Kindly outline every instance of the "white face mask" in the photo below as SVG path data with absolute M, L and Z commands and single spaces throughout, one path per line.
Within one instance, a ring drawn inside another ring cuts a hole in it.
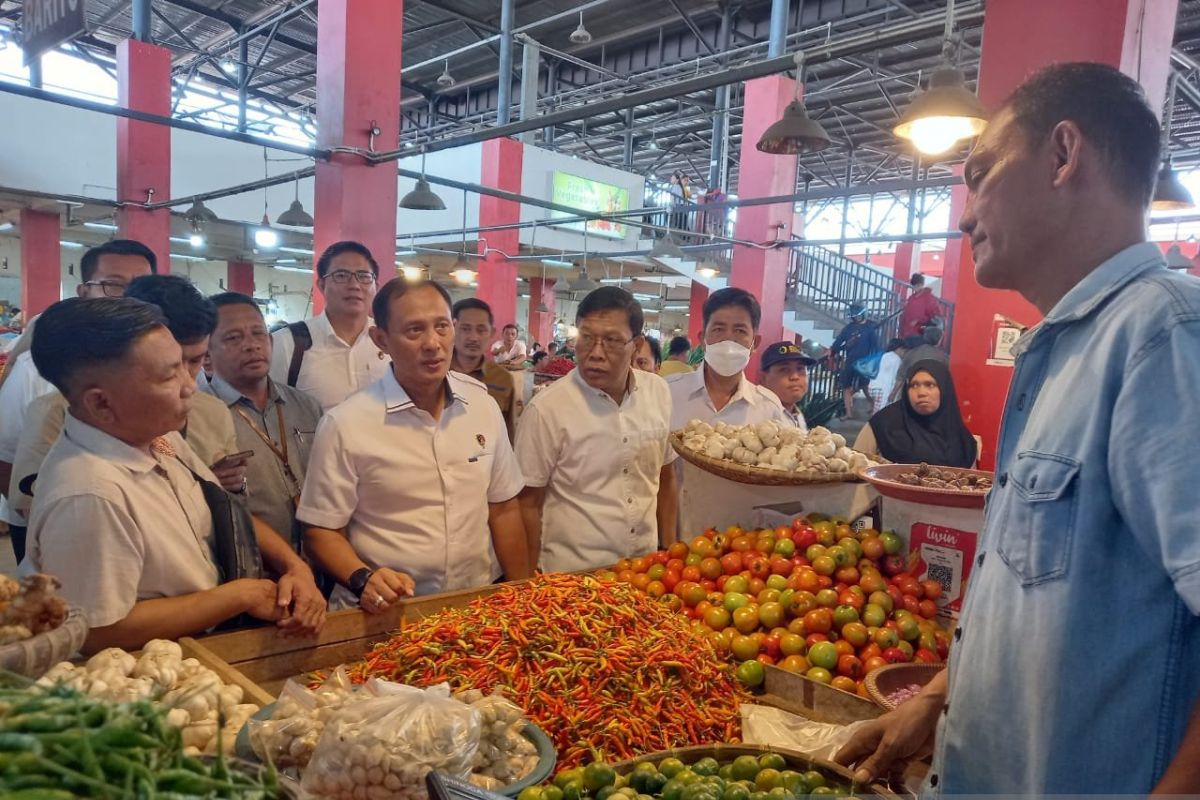
M 748 365 L 751 355 L 751 350 L 737 342 L 729 340 L 705 346 L 705 363 L 718 374 L 725 377 L 730 377 L 741 373 Z

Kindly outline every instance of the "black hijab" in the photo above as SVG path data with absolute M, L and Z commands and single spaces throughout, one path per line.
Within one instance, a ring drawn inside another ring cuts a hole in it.
M 874 433 L 880 454 L 891 462 L 913 464 L 925 462 L 931 465 L 970 468 L 976 459 L 976 442 L 963 423 L 951 375 L 947 364 L 936 360 L 922 360 L 913 365 L 903 377 L 904 383 L 899 400 L 883 409 L 873 416 L 869 423 Z M 907 388 L 913 377 L 921 371 L 931 374 L 940 389 L 940 405 L 937 411 L 927 416 L 920 414 L 913 408 L 909 399 Z

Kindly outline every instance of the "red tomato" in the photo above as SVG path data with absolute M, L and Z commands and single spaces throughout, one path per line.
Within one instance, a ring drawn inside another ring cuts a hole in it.
M 702 579 L 700 582 L 701 586 L 704 587 L 707 592 L 712 592 L 716 591 L 716 586 L 715 581 L 707 579 Z
M 775 665 L 775 658 L 767 654 L 762 654 L 757 657 L 757 661 L 758 661 L 764 665 Z
M 820 642 L 824 642 L 828 641 L 828 637 L 824 634 L 818 633 L 811 633 L 806 635 L 805 642 L 807 647 L 811 648 L 813 644 Z
M 874 658 L 878 658 L 882 656 L 882 649 L 872 641 L 872 642 L 859 650 L 858 657 L 865 663 Z
M 904 594 L 902 597 L 902 606 L 911 613 L 915 615 L 920 614 L 921 610 L 920 605 L 921 601 L 914 595 L 910 594 Z
M 845 639 L 838 639 L 834 644 L 839 656 L 853 656 L 855 652 L 853 645 Z
M 940 663 L 941 659 L 936 653 L 926 648 L 918 648 L 915 653 L 914 660 L 918 662 L 927 663 Z
M 766 585 L 764 579 L 757 577 L 752 577 L 749 582 L 748 594 L 756 597 L 760 593 L 766 588 Z
M 898 647 L 891 647 L 884 650 L 882 655 L 883 659 L 889 663 L 905 663 L 909 661 L 909 658 L 905 652 Z
M 741 571 L 743 567 L 741 554 L 733 551 L 722 556 L 720 560 L 721 567 L 726 575 L 735 575 Z
M 844 654 L 839 657 L 837 667 L 837 671 L 839 675 L 845 676 L 856 680 L 863 676 L 863 662 L 854 655 Z
M 790 526 L 780 526 L 775 529 L 775 535 L 777 539 L 784 538 L 789 538 L 794 534 L 794 529 Z
M 681 581 L 681 573 L 673 570 L 667 570 L 664 574 L 661 580 L 667 591 L 673 592 L 677 586 Z
M 798 551 L 803 551 L 813 544 L 817 541 L 816 533 L 811 529 L 804 529 L 793 534 L 792 539 L 795 544 Z
M 921 582 L 924 598 L 935 601 L 940 598 L 943 592 L 943 587 L 937 580 L 926 580 Z
M 866 603 L 866 598 L 862 594 L 847 590 L 839 594 L 839 604 L 850 606 L 861 612 Z
M 715 581 L 717 577 L 723 574 L 723 566 L 721 561 L 713 557 L 707 557 L 702 560 L 699 566 L 701 575 L 706 579 Z
M 682 558 L 673 558 L 668 560 L 665 566 L 666 566 L 668 570 L 673 570 L 681 573 L 686 565 Z
M 938 607 L 935 601 L 930 599 L 926 599 L 919 602 L 919 615 L 927 619 L 934 619 L 938 613 Z
M 694 566 L 687 566 L 681 571 L 681 576 L 684 581 L 693 582 L 699 582 L 702 576 L 698 567 Z
M 863 661 L 864 674 L 868 674 L 877 669 L 888 666 L 888 662 L 881 657 L 876 656 Z
M 768 635 L 764 643 L 766 654 L 774 658 L 778 658 L 781 653 L 781 636 L 774 634 Z
M 845 566 L 840 568 L 836 571 L 834 576 L 839 583 L 844 584 L 857 584 L 861 578 L 860 572 L 855 566 Z
M 828 576 L 824 575 L 818 575 L 817 577 L 819 585 L 819 588 L 828 588 L 832 587 L 833 583 L 832 579 Z
M 654 562 L 652 563 L 665 565 L 670 558 L 668 551 L 664 550 L 657 551 L 648 557 Z
M 782 576 L 786 576 L 790 575 L 794 567 L 790 559 L 782 557 L 775 557 L 770 560 L 770 570 L 771 574 Z
M 833 625 L 833 616 L 831 611 L 826 608 L 819 608 L 807 613 L 804 618 L 805 629 L 810 633 L 820 633 L 824 634 L 829 633 Z

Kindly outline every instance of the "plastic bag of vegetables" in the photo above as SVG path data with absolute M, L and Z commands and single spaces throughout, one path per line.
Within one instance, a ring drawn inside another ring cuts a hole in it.
M 303 778 L 303 791 L 325 800 L 371 800 L 389 798 L 400 800 L 423 800 L 428 797 L 423 778 L 433 769 L 467 780 L 478 747 L 481 724 L 479 711 L 451 698 L 448 684 L 423 689 L 372 679 L 369 690 L 378 696 L 343 706 L 327 723 Z
M 248 723 L 251 746 L 260 758 L 279 767 L 297 767 L 302 769 L 307 766 L 329 720 L 348 702 L 368 696 L 366 690 L 353 684 L 348 677 L 344 667 L 340 667 L 316 690 L 309 689 L 299 681 L 289 680 L 281 692 L 270 719 L 264 721 L 252 720 Z

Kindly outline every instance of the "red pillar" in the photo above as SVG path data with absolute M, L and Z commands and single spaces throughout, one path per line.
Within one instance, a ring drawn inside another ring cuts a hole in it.
M 978 94 L 986 107 L 995 110 L 1029 74 L 1049 64 L 1072 61 L 1093 61 L 1111 64 L 1142 81 L 1152 107 L 1160 110 L 1164 97 L 1178 0 L 989 0 L 985 14 Z M 1012 368 L 987 365 L 994 317 L 998 315 L 1030 326 L 1038 321 L 1039 313 L 1015 293 L 982 289 L 976 282 L 968 241 L 960 239 L 948 242 L 942 296 L 956 303 L 952 336 L 951 365 L 966 425 L 984 440 L 981 463 L 987 469 L 994 465 L 996 440 Z M 952 196 L 951 221 L 956 225 L 965 203 L 966 190 L 958 186 Z
M 689 309 L 688 336 L 693 348 L 703 343 L 703 306 L 709 295 L 709 291 L 707 287 L 697 281 L 693 281 L 690 288 Z
M 533 278 L 529 281 L 531 290 L 529 301 L 528 334 L 531 343 L 536 341 L 546 347 L 553 338 L 555 318 L 555 279 Z M 538 306 L 544 302 L 547 312 L 537 312 Z
M 484 256 L 479 266 L 477 296 L 489 304 L 492 309 L 498 335 L 504 324 L 515 323 L 517 263 L 506 259 L 506 255 L 516 256 L 519 251 L 519 229 L 491 231 L 481 235 L 479 250 Z M 520 193 L 522 188 L 523 143 L 515 139 L 501 138 L 483 142 L 481 184 L 486 187 Z M 520 222 L 520 203 L 480 194 L 479 205 L 479 224 L 482 227 Z
M 117 199 L 134 203 L 158 202 L 170 199 L 171 130 L 168 126 L 117 117 Z M 167 49 L 133 39 L 125 39 L 117 45 L 118 103 L 123 108 L 164 116 L 171 116 L 171 54 Z M 169 272 L 170 211 L 166 209 L 147 211 L 136 206 L 124 206 L 117 212 L 119 236 L 143 242 L 157 255 L 159 273 Z
M 237 292 L 253 296 L 255 288 L 254 264 L 252 262 L 232 260 L 227 262 L 227 277 L 226 284 L 228 291 Z
M 23 318 L 27 321 L 61 298 L 61 273 L 60 218 L 57 213 L 22 209 L 20 213 L 21 303 Z
M 317 24 L 317 93 L 323 98 L 317 109 L 317 147 L 367 147 L 371 145 L 370 129 L 374 124 L 381 132 L 373 141 L 375 148 L 392 149 L 399 138 L 401 82 L 401 43 L 403 27 L 403 0 L 365 3 L 360 0 L 323 0 Z M 398 177 L 394 162 L 371 166 L 355 154 L 335 153 L 329 161 L 316 162 L 314 250 L 318 255 L 329 245 L 340 240 L 357 240 L 369 248 L 380 266 L 379 284 L 394 278 Z M 323 299 L 316 290 L 313 297 L 314 313 L 323 309 Z
M 912 241 L 899 242 L 894 255 L 893 268 L 893 276 L 897 281 L 909 282 L 913 273 L 918 272 L 921 256 L 920 243 Z
M 792 194 L 795 190 L 796 156 L 766 154 L 757 150 L 756 145 L 765 129 L 781 118 L 786 107 L 796 96 L 796 82 L 785 76 L 770 76 L 746 82 L 738 191 L 739 199 Z M 783 315 L 786 278 L 792 250 L 785 248 L 767 250 L 735 246 L 730 284 L 750 291 L 762 304 L 762 321 L 760 329 L 763 344 L 767 345 L 784 339 Z M 736 238 L 758 242 L 776 239 L 787 240 L 790 236 L 794 213 L 793 203 L 782 203 L 773 205 L 745 206 L 738 210 L 735 234 Z M 759 356 L 756 352 L 746 373 L 752 380 L 756 375 Z

